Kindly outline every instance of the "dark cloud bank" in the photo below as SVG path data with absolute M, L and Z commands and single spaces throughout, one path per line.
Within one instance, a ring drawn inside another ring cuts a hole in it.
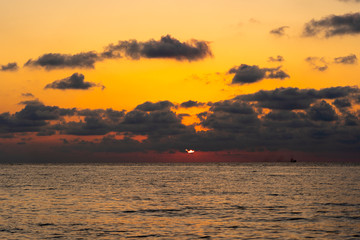
M 161 58 L 174 59 L 180 61 L 184 60 L 193 61 L 200 60 L 212 56 L 212 54 L 208 42 L 193 39 L 187 42 L 181 42 L 167 34 L 159 40 L 152 40 L 141 42 L 136 40 L 120 41 L 116 44 L 111 44 L 105 47 L 103 52 L 99 53 L 92 51 L 75 54 L 48 53 L 41 56 L 36 59 L 29 59 L 24 66 L 31 67 L 42 67 L 48 70 L 67 68 L 94 68 L 96 62 L 105 60 L 106 59 L 110 59 L 126 57 L 135 60 L 142 58 Z
M 325 36 L 327 38 L 336 36 L 349 35 L 354 35 L 360 33 L 360 13 L 358 12 L 356 13 L 352 13 L 341 15 L 331 15 L 323 18 L 319 20 L 314 19 L 307 23 L 305 25 L 303 32 L 303 36 L 308 37 L 314 36 L 321 35 Z
M 232 99 L 208 103 L 209 110 L 198 114 L 199 125 L 210 130 L 206 131 L 195 131 L 195 125 L 185 126 L 182 122 L 183 114 L 177 114 L 173 111 L 178 105 L 168 101 L 154 102 L 146 102 L 139 105 L 132 111 L 119 111 L 111 109 L 67 109 L 54 106 L 47 106 L 36 100 L 21 102 L 25 105 L 22 110 L 13 114 L 7 113 L 0 114 L 0 137 L 8 139 L 22 137 L 22 144 L 16 146 L 25 152 L 30 150 L 31 139 L 25 139 L 26 134 L 38 135 L 38 137 L 54 135 L 60 138 L 57 148 L 52 148 L 55 153 L 73 153 L 84 152 L 89 154 L 108 153 L 142 153 L 151 151 L 162 152 L 171 152 L 182 151 L 190 146 L 199 151 L 224 151 L 241 150 L 257 152 L 279 150 L 313 153 L 341 154 L 341 158 L 359 156 L 360 150 L 360 113 L 358 109 L 360 102 L 360 90 L 356 87 L 332 87 L 318 90 L 313 89 L 281 88 L 269 91 L 259 91 L 253 94 L 239 95 Z M 189 101 L 180 104 L 184 107 L 195 107 L 203 104 L 194 101 Z M 10 147 L 3 142 L 0 146 L 0 155 Z M 85 136 L 97 136 L 97 140 L 86 140 Z M 143 141 L 137 140 L 137 136 L 144 136 Z M 45 142 L 43 148 L 47 148 Z

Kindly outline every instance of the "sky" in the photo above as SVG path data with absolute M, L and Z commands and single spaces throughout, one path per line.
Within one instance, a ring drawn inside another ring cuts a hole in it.
M 287 161 L 292 157 L 302 161 L 360 161 L 360 74 L 358 45 L 360 34 L 360 0 L 222 0 L 119 1 L 79 0 L 75 1 L 15 0 L 0 2 L 0 161 L 4 163 L 89 162 L 156 162 Z M 184 149 L 193 149 L 196 153 L 188 154 Z

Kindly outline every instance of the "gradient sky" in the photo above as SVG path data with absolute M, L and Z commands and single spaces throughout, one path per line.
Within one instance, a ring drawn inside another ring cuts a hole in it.
M 34 1 L 0 1 L 0 139 L 0 157 L 3 162 L 104 161 L 285 161 L 292 157 L 304 160 L 359 160 L 360 150 L 360 68 L 358 63 L 360 28 L 360 2 L 355 0 L 289 0 L 159 1 L 94 1 L 86 0 L 53 2 L 40 0 Z M 195 154 L 186 154 L 185 148 L 196 150 Z

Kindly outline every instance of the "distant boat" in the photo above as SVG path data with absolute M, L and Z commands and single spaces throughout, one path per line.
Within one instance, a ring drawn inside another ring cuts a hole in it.
M 297 162 L 297 160 L 293 158 L 292 159 L 291 157 L 290 162 Z

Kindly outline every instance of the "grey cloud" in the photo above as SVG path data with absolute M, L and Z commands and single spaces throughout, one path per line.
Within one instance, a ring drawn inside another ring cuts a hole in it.
M 284 60 L 285 59 L 281 56 L 279 55 L 275 57 L 272 57 L 272 56 L 268 58 L 268 61 L 271 62 L 283 62 Z
M 125 117 L 123 122 L 119 125 L 119 129 L 122 131 L 140 135 L 148 135 L 148 141 L 160 141 L 160 139 L 164 139 L 165 143 L 162 143 L 166 145 L 168 140 L 169 140 L 169 136 L 177 136 L 193 132 L 195 132 L 193 126 L 186 126 L 181 123 L 182 115 L 176 115 L 173 111 L 167 110 L 160 110 L 147 112 L 136 110 L 134 110 L 127 113 Z
M 84 121 L 76 122 L 72 121 L 67 123 L 63 125 L 57 125 L 56 129 L 61 131 L 61 133 L 71 135 L 104 135 L 111 131 L 112 130 L 106 121 L 100 117 L 92 117 L 86 116 L 88 117 L 85 117 Z
M 328 99 L 332 99 L 344 97 L 349 96 L 352 94 L 357 93 L 359 93 L 360 91 L 358 87 L 343 86 L 340 86 L 336 87 L 324 88 L 317 91 L 317 98 L 319 99 L 323 98 Z
M 41 102 L 37 100 L 33 100 L 29 101 L 24 101 L 20 103 L 26 106 L 20 111 L 13 114 L 8 113 L 4 113 L 0 115 L 0 132 L 4 133 L 9 132 L 38 132 L 42 131 L 43 127 L 47 127 L 49 124 L 48 120 L 60 120 L 64 116 L 70 116 L 74 114 L 75 109 L 63 109 L 56 106 L 46 106 Z
M 355 54 L 352 54 L 347 56 L 334 58 L 334 62 L 340 64 L 356 64 L 357 62 L 357 58 Z
M 203 106 L 206 104 L 201 102 L 195 101 L 190 100 L 185 102 L 184 102 L 180 104 L 180 107 L 186 108 L 197 107 Z
M 187 42 L 182 42 L 168 35 L 162 37 L 159 41 L 155 40 L 151 40 L 144 42 L 139 42 L 136 40 L 120 41 L 115 45 L 112 44 L 106 47 L 104 53 L 111 56 L 120 56 L 122 52 L 126 56 L 132 59 L 140 59 L 141 57 L 148 58 L 170 58 L 178 60 L 186 60 L 190 61 L 199 60 L 212 55 L 208 42 L 204 41 L 194 40 Z
M 211 104 L 210 111 L 217 112 L 224 112 L 236 114 L 253 114 L 255 113 L 252 106 L 248 103 L 238 99 L 234 99 L 236 100 L 227 100 L 216 102 Z
M 14 63 L 9 63 L 6 65 L 1 65 L 0 71 L 14 71 L 18 70 L 18 66 L 16 62 L 12 62 Z
M 77 109 L 76 114 L 80 116 L 91 117 L 97 117 L 106 118 L 112 121 L 116 122 L 121 120 L 125 115 L 125 110 L 119 111 L 109 108 L 107 109 L 93 109 L 95 110 L 88 109 L 78 110 Z
M 318 35 L 322 34 L 327 38 L 335 36 L 348 35 L 346 34 L 352 35 L 360 33 L 360 13 L 348 13 L 350 14 L 338 15 L 332 15 L 325 17 L 320 20 L 311 20 L 310 22 L 306 23 L 303 32 L 303 36 L 309 37 Z
M 302 89 L 294 88 L 278 88 L 278 89 L 267 91 L 262 90 L 253 94 L 244 95 L 237 97 L 247 101 L 257 101 L 257 105 L 261 107 L 273 109 L 282 109 L 286 110 L 293 109 L 305 109 L 309 107 L 315 100 L 314 98 L 316 94 L 315 90 Z
M 271 34 L 278 36 L 281 36 L 285 35 L 285 29 L 290 27 L 288 26 L 282 26 L 278 28 L 276 28 L 270 31 L 270 35 Z
M 257 134 L 257 128 L 260 123 L 256 113 L 253 108 L 250 104 L 239 99 L 234 99 L 232 100 L 227 100 L 214 103 L 213 102 L 210 108 L 210 111 L 199 115 L 198 116 L 201 121 L 201 124 L 205 127 L 213 129 L 217 131 L 232 132 L 248 132 L 252 134 Z
M 334 99 L 336 100 L 332 103 L 339 109 L 351 107 L 351 101 L 350 103 L 349 99 L 345 98 L 340 98 L 338 99 Z
M 118 130 L 118 125 L 123 121 L 125 114 L 125 110 L 119 111 L 111 109 L 97 109 L 93 110 L 87 109 L 82 110 L 76 110 L 74 114 L 78 116 L 82 116 L 86 118 L 78 122 L 72 121 L 66 123 L 62 123 L 55 125 L 54 129 L 58 130 L 62 133 L 65 134 L 82 136 L 91 135 L 104 135 L 110 132 Z
M 337 120 L 337 115 L 335 111 L 331 105 L 326 102 L 327 101 L 322 100 L 321 102 L 316 104 L 309 109 L 308 112 L 308 113 L 312 120 L 319 121 L 332 121 Z
M 256 65 L 251 66 L 246 64 L 242 64 L 238 67 L 234 67 L 227 72 L 230 74 L 235 74 L 235 75 L 232 80 L 232 84 L 236 84 L 237 83 L 241 84 L 245 84 L 257 82 L 267 78 L 269 79 L 273 79 L 275 78 L 280 79 L 284 79 L 289 77 L 291 77 L 279 68 L 281 67 L 275 68 L 261 68 Z
M 189 131 L 187 127 L 181 123 L 182 116 L 176 114 L 170 110 L 170 106 L 173 106 L 172 102 L 165 101 L 161 102 L 155 103 L 146 102 L 145 104 L 141 104 L 135 109 L 126 113 L 125 111 L 118 111 L 110 109 L 103 110 L 101 109 L 89 110 L 91 109 L 77 110 L 74 114 L 85 117 L 84 119 L 77 122 L 73 121 L 66 123 L 59 123 L 53 128 L 64 134 L 75 135 L 104 135 L 111 132 L 116 132 L 127 133 L 131 135 L 135 134 L 140 135 L 147 135 L 152 138 L 159 137 L 161 138 L 170 135 L 175 135 Z
M 168 109 L 174 106 L 174 104 L 168 101 L 161 101 L 154 103 L 148 101 L 144 103 L 139 105 L 135 108 L 136 110 L 147 111 L 155 111 Z
M 289 78 L 290 76 L 282 70 L 278 69 L 280 68 L 276 68 L 274 69 L 266 70 L 270 72 L 269 73 L 266 78 L 273 79 L 282 79 Z
M 262 90 L 252 94 L 238 96 L 237 98 L 247 101 L 252 101 L 256 102 L 257 106 L 265 108 L 274 109 L 292 110 L 293 109 L 305 109 L 309 108 L 312 103 L 319 99 L 332 99 L 344 97 L 349 96 L 354 93 L 359 93 L 359 89 L 355 87 L 350 87 L 336 87 L 326 88 L 318 90 L 312 89 L 285 88 L 279 88 L 274 90 L 266 91 Z
M 45 86 L 45 89 L 50 89 L 48 88 L 55 89 L 65 90 L 68 89 L 73 89 L 86 90 L 90 88 L 95 87 L 100 85 L 90 82 L 88 82 L 84 81 L 84 76 L 83 74 L 75 73 L 69 77 L 59 80 L 57 80 Z M 102 86 L 100 87 L 104 88 L 104 86 Z
M 40 66 L 38 67 L 43 67 L 48 70 L 66 68 L 93 68 L 96 61 L 102 60 L 97 53 L 91 51 L 89 52 L 79 53 L 74 55 L 68 54 L 52 53 L 48 53 L 41 56 L 35 60 L 30 59 L 26 62 L 24 66 L 35 67 Z

